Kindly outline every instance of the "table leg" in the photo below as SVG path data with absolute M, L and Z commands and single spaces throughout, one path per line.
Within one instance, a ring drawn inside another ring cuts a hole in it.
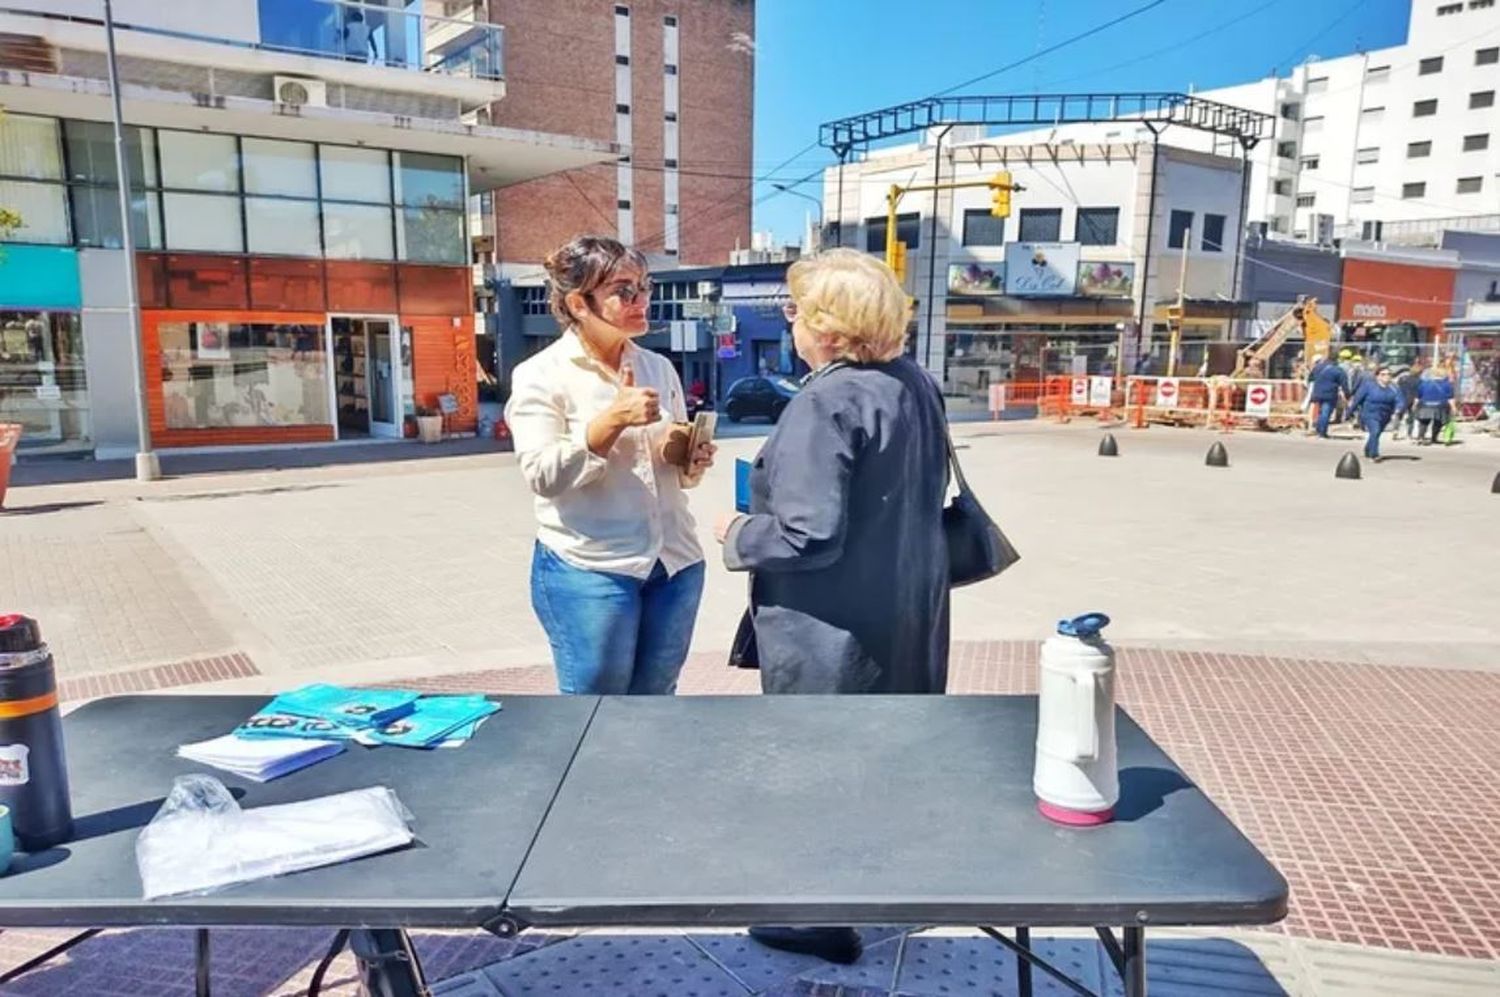
M 349 942 L 359 964 L 359 974 L 365 993 L 372 997 L 428 997 L 428 991 L 416 952 L 406 932 L 399 929 L 358 929 L 351 932 Z
M 1030 962 L 1017 956 L 1017 973 L 1019 997 L 1033 997 L 1032 967 Z M 1016 926 L 1016 941 L 1019 946 L 1029 950 L 1031 945 L 1030 927 Z
M 1126 997 L 1147 997 L 1146 958 L 1144 928 L 1127 926 L 1123 930 L 1124 970 L 1123 979 Z
M 209 930 L 205 928 L 196 930 L 195 949 L 195 959 L 196 969 L 195 992 L 196 997 L 210 997 L 210 947 Z

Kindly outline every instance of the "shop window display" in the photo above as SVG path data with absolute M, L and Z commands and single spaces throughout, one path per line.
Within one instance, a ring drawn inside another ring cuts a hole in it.
M 159 325 L 165 418 L 169 429 L 189 429 L 325 425 L 329 423 L 328 362 L 322 325 L 306 324 L 208 322 L 164 322 Z
M 70 312 L 24 311 L 0 311 L 0 422 L 16 422 L 22 424 L 22 447 L 51 447 L 85 443 L 92 438 L 85 369 L 83 340 L 78 315 Z

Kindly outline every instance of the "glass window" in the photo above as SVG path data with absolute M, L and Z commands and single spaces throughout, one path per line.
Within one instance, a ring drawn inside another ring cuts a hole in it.
M 1378 147 L 1368 147 L 1356 149 L 1355 160 L 1356 164 L 1373 164 L 1378 162 L 1380 151 Z
M 308 324 L 165 322 L 158 324 L 166 427 L 173 429 L 314 425 L 329 424 L 328 362 L 322 325 Z
M 1309 193 L 1307 194 L 1299 194 L 1296 198 L 1296 207 L 1311 207 L 1315 206 L 1316 200 L 1316 193 Z
M 63 177 L 61 152 L 56 119 L 9 114 L 0 118 L 0 175 L 39 180 L 59 180 Z
M 240 252 L 244 249 L 242 235 L 239 198 L 235 196 L 167 192 L 164 196 L 166 246 L 170 249 L 191 250 L 211 252 Z
M 71 241 L 64 187 L 60 184 L 5 180 L 0 180 L 0 204 L 20 215 L 22 224 L 8 236 L 6 241 L 53 244 L 67 244 Z
M 1277 148 L 1277 156 L 1283 158 L 1295 158 L 1297 155 L 1297 147 L 1295 142 L 1287 141 L 1278 143 Z
M 1351 189 L 1351 203 L 1372 203 L 1374 199 L 1374 187 L 1356 187 Z
M 109 123 L 69 120 L 63 124 L 70 180 L 114 186 L 117 182 L 113 129 Z M 159 185 L 153 131 L 126 125 L 125 132 L 127 165 L 132 187 L 154 187 Z
M 389 155 L 387 151 L 343 146 L 319 146 L 319 154 L 323 197 L 327 199 L 386 204 L 391 203 L 391 181 Z
M 1022 242 L 1052 242 L 1059 241 L 1061 236 L 1061 209 L 1021 209 L 1019 216 L 1018 239 Z
M 232 136 L 198 132 L 163 131 L 157 135 L 160 147 L 163 187 L 206 191 L 235 192 L 239 190 L 239 172 L 236 139 Z
M 1419 63 L 1419 75 L 1429 75 L 1438 73 L 1442 71 L 1444 61 L 1442 56 L 1438 56 L 1421 59 Z
M 1112 246 L 1117 243 L 1119 212 L 1119 208 L 1085 208 L 1081 207 L 1077 210 L 1076 225 L 1076 241 L 1083 245 Z
M 1489 133 L 1468 135 L 1463 138 L 1463 151 L 1475 151 L 1487 149 L 1489 145 Z
M 332 259 L 359 259 L 390 260 L 395 258 L 391 211 L 388 207 L 327 203 L 323 204 L 325 255 Z
M 1169 248 L 1182 248 L 1185 244 L 1193 224 L 1194 212 L 1178 210 L 1171 210 L 1167 244 Z
M 462 160 L 457 157 L 400 151 L 397 156 L 400 203 L 411 206 L 432 206 L 461 207 L 464 201 L 465 180 Z
M 71 190 L 72 215 L 77 243 L 82 246 L 117 249 L 123 248 L 118 193 L 116 187 L 74 186 Z M 131 229 L 136 249 L 162 249 L 159 203 L 159 195 L 155 192 L 134 192 L 131 199 Z
M 1004 242 L 1005 219 L 994 217 L 988 209 L 970 209 L 963 212 L 963 246 L 1001 246 Z
M 1477 50 L 1475 51 L 1475 65 L 1490 65 L 1500 63 L 1500 47 L 1491 47 Z
M 914 250 L 920 247 L 920 216 L 917 212 L 897 215 L 897 239 L 906 243 L 908 250 Z M 885 215 L 871 217 L 866 220 L 866 252 L 885 253 L 887 219 Z
M 1409 199 L 1422 198 L 1425 194 L 1425 182 L 1412 182 L 1402 184 L 1402 199 Z
M 316 257 L 321 255 L 318 208 L 317 202 L 276 198 L 247 197 L 245 202 L 246 222 L 249 253 Z
M 1409 143 L 1407 152 L 1408 158 L 1422 158 L 1430 156 L 1432 145 L 1431 141 L 1418 141 Z
M 1318 78 L 1312 78 L 1307 81 L 1305 92 L 1310 95 L 1326 92 L 1328 88 L 1328 77 L 1320 77 Z
M 1317 170 L 1321 159 L 1317 156 L 1306 156 L 1302 158 L 1300 165 L 1303 170 Z
M 1438 101 L 1435 99 L 1427 99 L 1414 102 L 1413 107 L 1413 117 L 1422 117 L 1435 115 L 1437 111 Z
M 22 426 L 21 448 L 83 442 L 91 439 L 90 413 L 84 362 L 84 344 L 78 314 L 63 312 L 28 311 L 0 311 L 0 422 L 16 422 Z
M 1456 192 L 1460 194 L 1471 193 L 1479 193 L 1482 189 L 1482 177 L 1478 176 L 1459 178 L 1457 182 Z
M 1471 92 L 1469 104 L 1470 109 L 1479 109 L 1491 107 L 1494 105 L 1495 92 L 1491 91 Z
M 1226 216 L 1218 214 L 1206 213 L 1203 219 L 1203 234 L 1200 247 L 1205 251 L 1214 252 L 1222 251 L 1223 247 Z
M 312 144 L 245 137 L 242 141 L 246 193 L 314 198 L 318 195 L 315 148 Z
M 399 216 L 401 227 L 401 259 L 418 262 L 463 264 L 468 261 L 463 234 L 463 215 L 461 211 L 427 207 L 419 208 L 402 208 Z

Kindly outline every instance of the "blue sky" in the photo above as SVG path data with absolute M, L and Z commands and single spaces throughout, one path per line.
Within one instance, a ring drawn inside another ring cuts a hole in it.
M 801 242 L 805 213 L 815 210 L 808 200 L 776 192 L 769 184 L 800 179 L 834 158 L 821 147 L 804 151 L 825 121 L 928 96 L 1018 60 L 1142 6 L 1151 0 L 968 0 L 761 0 L 757 3 L 754 174 L 773 178 L 755 186 L 754 228 L 773 231 L 781 242 Z M 968 94 L 1203 89 L 1246 82 L 1293 67 L 1310 56 L 1331 57 L 1404 43 L 1411 0 L 1164 0 L 1159 5 L 1108 30 L 958 92 Z M 814 181 L 796 189 L 817 197 L 821 187 Z

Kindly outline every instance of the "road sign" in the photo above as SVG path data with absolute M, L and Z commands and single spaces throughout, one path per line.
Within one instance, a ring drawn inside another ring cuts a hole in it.
M 1258 383 L 1252 383 L 1247 388 L 1246 393 L 1245 410 L 1246 414 L 1268 418 L 1271 414 L 1271 389 L 1269 385 Z
M 1110 407 L 1112 400 L 1112 378 L 1108 376 L 1092 376 L 1090 380 L 1089 403 L 1091 407 Z
M 1078 406 L 1088 405 L 1089 393 L 1089 380 L 1084 377 L 1076 377 L 1071 380 L 1071 403 Z
M 988 386 L 988 410 L 995 415 L 1002 413 L 1006 410 L 1006 391 L 1007 385 L 1003 383 L 993 383 Z
M 719 359 L 733 359 L 740 355 L 737 337 L 734 332 L 717 334 L 716 339 L 716 354 Z
M 1157 382 L 1156 401 L 1156 407 L 1163 408 L 1172 408 L 1178 404 L 1180 396 L 1178 378 L 1163 378 Z

